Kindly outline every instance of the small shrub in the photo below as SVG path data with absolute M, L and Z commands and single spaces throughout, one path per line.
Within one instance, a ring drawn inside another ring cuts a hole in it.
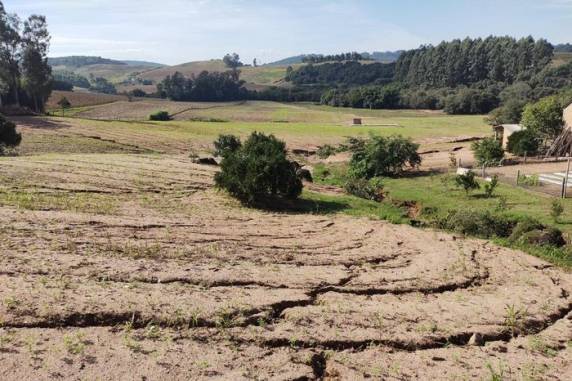
M 352 153 L 349 172 L 352 177 L 369 179 L 374 177 L 385 176 L 395 176 L 403 172 L 405 166 L 416 167 L 421 163 L 421 158 L 417 152 L 419 145 L 414 143 L 409 139 L 398 136 L 385 137 L 377 136 L 371 136 L 366 140 L 355 139 L 349 143 L 349 149 Z
M 538 175 L 520 175 L 518 181 L 519 185 L 532 186 L 536 187 L 541 185 Z
M 525 234 L 535 230 L 541 230 L 545 227 L 539 222 L 531 218 L 526 218 L 518 223 L 513 230 L 509 238 L 509 242 L 515 242 L 519 239 Z
M 487 198 L 493 197 L 492 196 L 493 194 L 498 185 L 498 177 L 499 176 L 495 175 L 491 178 L 491 181 L 484 184 L 485 192 L 485 194 Z
M 474 142 L 471 146 L 476 160 L 478 165 L 494 165 L 499 164 L 504 157 L 504 151 L 500 142 L 493 137 L 489 137 L 479 141 Z
M 214 155 L 223 157 L 227 154 L 232 153 L 239 149 L 242 145 L 242 144 L 239 138 L 233 135 L 219 135 L 218 139 L 214 143 L 215 150 L 214 151 Z
M 523 234 L 518 241 L 520 243 L 537 245 L 542 246 L 547 246 L 560 247 L 564 246 L 566 242 L 561 231 L 556 228 L 549 228 L 545 230 L 533 230 Z
M 465 174 L 460 174 L 455 177 L 455 182 L 458 187 L 464 189 L 467 195 L 473 190 L 480 189 L 480 185 L 476 179 L 476 175 L 473 171 L 469 171 Z
M 435 223 L 439 228 L 456 232 L 461 234 L 475 236 L 483 238 L 488 238 L 497 237 L 506 238 L 510 236 L 518 221 L 502 214 L 492 213 L 487 210 L 482 211 L 476 210 L 452 210 L 444 217 L 438 218 Z
M 215 182 L 218 188 L 225 190 L 248 206 L 263 201 L 270 197 L 278 197 L 290 199 L 296 199 L 301 193 L 303 185 L 297 174 L 297 168 L 295 164 L 287 159 L 285 143 L 279 140 L 272 135 L 268 136 L 261 133 L 254 132 L 241 147 L 232 152 L 228 152 L 224 157 L 221 164 L 221 171 L 215 174 Z
M 170 121 L 171 119 L 171 117 L 167 111 L 159 111 L 150 115 L 149 120 L 154 121 Z
M 15 147 L 20 144 L 22 139 L 21 134 L 16 131 L 16 125 L 12 122 L 8 120 L 2 115 L 0 113 L 0 155 L 2 155 L 6 147 Z
M 317 151 L 317 156 L 321 159 L 326 159 L 331 156 L 337 153 L 337 149 L 334 147 L 330 145 L 326 144 L 327 145 L 320 146 Z
M 504 196 L 500 196 L 498 199 L 497 205 L 495 207 L 495 211 L 498 212 L 503 212 L 508 210 L 509 208 L 508 201 L 507 203 L 507 198 Z
M 552 201 L 550 214 L 555 222 L 558 222 L 564 210 L 563 206 L 560 200 L 556 199 Z
M 538 138 L 534 132 L 530 130 L 523 130 L 515 132 L 508 138 L 507 147 L 507 151 L 515 155 L 519 156 L 530 155 L 534 155 L 538 154 L 540 142 Z
M 344 187 L 347 193 L 365 199 L 380 202 L 384 199 L 383 189 L 383 185 L 381 179 L 376 177 L 368 180 L 361 178 L 352 178 L 346 183 Z

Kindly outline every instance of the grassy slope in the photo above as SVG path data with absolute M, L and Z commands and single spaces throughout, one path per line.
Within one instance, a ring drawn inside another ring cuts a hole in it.
M 96 134 L 103 136 L 113 134 L 116 140 L 127 144 L 132 140 L 133 136 L 144 137 L 147 142 L 152 145 L 165 142 L 165 144 L 175 143 L 210 146 L 213 140 L 220 134 L 236 134 L 243 137 L 254 131 L 271 133 L 285 140 L 292 146 L 312 146 L 342 142 L 348 136 L 367 136 L 370 132 L 384 135 L 399 134 L 419 140 L 462 135 L 487 134 L 488 126 L 483 126 L 481 120 L 470 117 L 453 117 L 453 121 L 447 117 L 428 119 L 406 117 L 400 120 L 405 127 L 384 128 L 361 126 L 363 127 L 351 127 L 342 125 L 317 123 L 227 122 L 203 122 L 183 121 L 161 122 L 137 122 L 111 121 L 107 122 L 81 119 L 62 119 L 57 117 L 50 119 L 56 122 L 64 122 L 72 125 L 69 132 Z
M 209 61 L 201 61 L 191 62 L 179 65 L 161 68 L 144 72 L 139 77 L 143 79 L 149 79 L 158 82 L 165 78 L 167 75 L 171 75 L 178 71 L 188 77 L 192 75 L 198 75 L 201 71 L 220 72 L 229 70 L 221 60 L 211 60 Z M 261 66 L 257 67 L 241 67 L 241 78 L 248 83 L 259 85 L 271 85 L 275 84 L 284 78 L 287 66 L 280 67 Z
M 482 190 L 476 191 L 469 195 L 454 186 L 452 175 L 440 174 L 424 176 L 400 178 L 387 178 L 383 179 L 384 189 L 387 193 L 387 199 L 381 204 L 398 205 L 406 201 L 412 201 L 418 204 L 419 210 L 431 211 L 431 216 L 444 216 L 451 210 L 496 210 L 501 199 L 505 199 L 508 208 L 505 213 L 518 217 L 531 217 L 538 220 L 548 226 L 553 226 L 563 230 L 569 241 L 572 237 L 572 199 L 562 200 L 565 211 L 562 218 L 557 222 L 550 216 L 551 204 L 554 198 L 538 193 L 531 192 L 525 189 L 503 184 L 499 185 L 493 197 L 485 198 Z M 327 166 L 317 165 L 314 178 L 316 182 L 330 185 L 343 186 L 346 170 L 345 164 Z M 564 267 L 572 268 L 572 256 L 563 259 L 561 251 L 554 257 L 552 251 L 542 250 L 532 247 L 522 247 L 522 249 L 551 261 Z M 423 220 L 431 217 L 422 213 L 419 218 Z M 358 210 L 366 213 L 362 206 L 357 206 Z M 330 175 L 323 175 L 325 169 Z M 397 221 L 390 216 L 389 221 Z

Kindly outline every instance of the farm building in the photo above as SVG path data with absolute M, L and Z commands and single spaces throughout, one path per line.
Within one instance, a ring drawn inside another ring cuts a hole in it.
M 507 148 L 508 138 L 515 132 L 523 130 L 523 126 L 516 124 L 504 124 L 497 126 L 493 127 L 495 132 L 495 139 L 502 141 L 502 146 L 505 150 Z

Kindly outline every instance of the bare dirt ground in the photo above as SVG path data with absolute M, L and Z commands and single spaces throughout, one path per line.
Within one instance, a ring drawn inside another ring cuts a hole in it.
M 284 213 L 247 209 L 212 188 L 213 167 L 194 165 L 187 157 L 176 155 L 122 154 L 55 154 L 0 159 L 0 373 L 5 380 L 110 379 L 133 380 L 243 379 L 314 380 L 384 379 L 389 380 L 430 379 L 519 379 L 566 380 L 572 378 L 572 276 L 538 259 L 482 241 L 340 214 Z

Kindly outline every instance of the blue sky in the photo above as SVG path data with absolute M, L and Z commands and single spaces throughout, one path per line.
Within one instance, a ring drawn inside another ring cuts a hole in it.
M 119 59 L 139 59 L 171 64 L 221 57 L 227 52 L 238 52 L 246 63 L 255 57 L 262 63 L 302 53 L 332 53 L 348 51 L 380 51 L 415 48 L 421 44 L 434 43 L 455 38 L 500 35 L 543 37 L 554 43 L 572 42 L 572 0 L 288 0 L 2 0 L 8 12 L 15 12 L 24 17 L 34 13 L 47 15 L 52 37 L 51 56 L 75 55 L 96 55 Z

